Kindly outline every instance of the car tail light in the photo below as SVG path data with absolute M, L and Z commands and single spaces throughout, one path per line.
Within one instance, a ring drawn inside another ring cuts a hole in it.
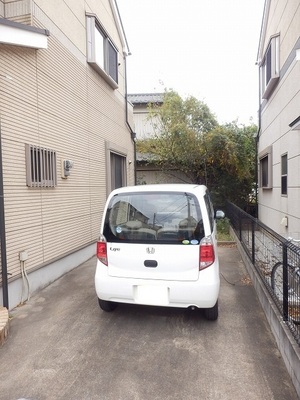
M 97 257 L 99 261 L 106 265 L 108 265 L 107 250 L 107 245 L 105 237 L 102 234 L 97 242 Z
M 214 263 L 215 259 L 215 255 L 213 242 L 211 237 L 205 237 L 201 240 L 200 245 L 200 250 L 199 259 L 200 257 L 199 264 L 199 270 L 202 270 L 210 266 Z

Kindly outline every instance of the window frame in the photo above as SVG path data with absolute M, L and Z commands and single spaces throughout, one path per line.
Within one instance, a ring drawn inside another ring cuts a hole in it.
M 94 14 L 86 13 L 87 44 L 87 61 L 104 79 L 113 89 L 118 89 L 118 49 L 100 22 Z M 102 44 L 100 41 L 103 40 Z
M 46 148 L 33 145 L 27 144 L 25 145 L 26 157 L 26 183 L 28 187 L 48 188 L 57 187 L 57 167 L 56 169 L 57 162 L 56 151 Z
M 287 196 L 288 194 L 288 157 L 287 153 L 286 153 L 281 156 L 281 195 L 283 196 Z M 285 160 L 284 164 L 283 161 L 283 160 Z
M 259 167 L 260 172 L 259 177 L 259 186 L 264 190 L 268 190 L 273 188 L 273 184 L 272 161 L 272 146 L 268 146 L 264 151 L 260 152 L 258 156 L 259 162 Z M 267 181 L 268 182 L 265 181 L 264 172 L 267 172 L 266 173 Z M 265 167 L 266 168 L 268 169 L 265 171 Z
M 126 149 L 111 142 L 107 141 L 106 141 L 105 147 L 106 145 L 106 173 L 107 193 L 109 193 L 116 188 L 114 186 L 115 183 L 113 178 L 114 170 L 113 172 L 114 166 L 112 160 L 112 156 L 114 155 L 119 156 L 123 158 L 122 175 L 123 186 L 127 186 L 127 151 Z
M 110 160 L 111 180 L 111 184 L 112 190 L 125 186 L 126 186 L 126 157 L 113 151 L 110 151 Z M 120 178 L 120 182 L 117 180 L 116 175 L 118 175 L 119 172 L 121 174 Z
M 193 193 L 161 191 L 157 190 L 148 192 L 138 191 L 118 193 L 112 197 L 108 206 L 104 224 L 103 234 L 108 242 L 135 243 L 145 243 L 177 245 L 200 244 L 201 240 L 204 236 L 203 218 L 199 201 Z M 157 196 L 157 200 L 152 198 Z
M 272 93 L 279 80 L 280 75 L 279 54 L 280 35 L 276 35 L 271 38 L 267 47 L 262 61 L 260 67 L 260 73 L 261 89 L 262 99 L 268 99 Z
M 214 208 L 209 195 L 208 191 L 207 190 L 204 196 L 204 199 L 207 211 L 208 214 L 211 231 L 212 233 L 214 229 Z

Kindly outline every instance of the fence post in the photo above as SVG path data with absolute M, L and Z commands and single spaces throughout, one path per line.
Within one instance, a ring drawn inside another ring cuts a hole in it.
M 255 265 L 255 224 L 254 220 L 250 220 L 253 222 L 251 222 L 252 232 L 252 264 Z
M 289 303 L 288 296 L 288 283 L 289 285 L 288 278 L 288 262 L 287 251 L 287 247 L 286 243 L 283 243 L 283 321 L 287 321 L 289 312 L 288 311 L 288 301 Z

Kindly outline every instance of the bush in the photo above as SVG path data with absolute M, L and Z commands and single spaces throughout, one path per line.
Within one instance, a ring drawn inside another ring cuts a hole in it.
M 225 217 L 225 218 L 218 220 L 217 221 L 217 240 L 222 241 L 232 241 L 232 239 L 230 235 L 230 223 L 229 219 Z

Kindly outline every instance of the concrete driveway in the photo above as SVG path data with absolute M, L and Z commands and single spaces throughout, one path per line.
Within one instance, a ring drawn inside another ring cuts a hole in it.
M 200 311 L 121 305 L 112 313 L 104 313 L 99 309 L 94 289 L 93 278 L 96 260 L 92 259 L 66 275 L 31 298 L 30 302 L 12 312 L 9 337 L 0 351 L 0 400 L 28 399 L 33 400 L 90 400 L 94 399 L 113 400 L 176 400 L 209 399 L 286 400 L 294 400 L 298 398 L 275 343 L 249 278 L 236 248 L 219 248 L 221 267 L 220 317 L 216 322 L 207 321 Z

